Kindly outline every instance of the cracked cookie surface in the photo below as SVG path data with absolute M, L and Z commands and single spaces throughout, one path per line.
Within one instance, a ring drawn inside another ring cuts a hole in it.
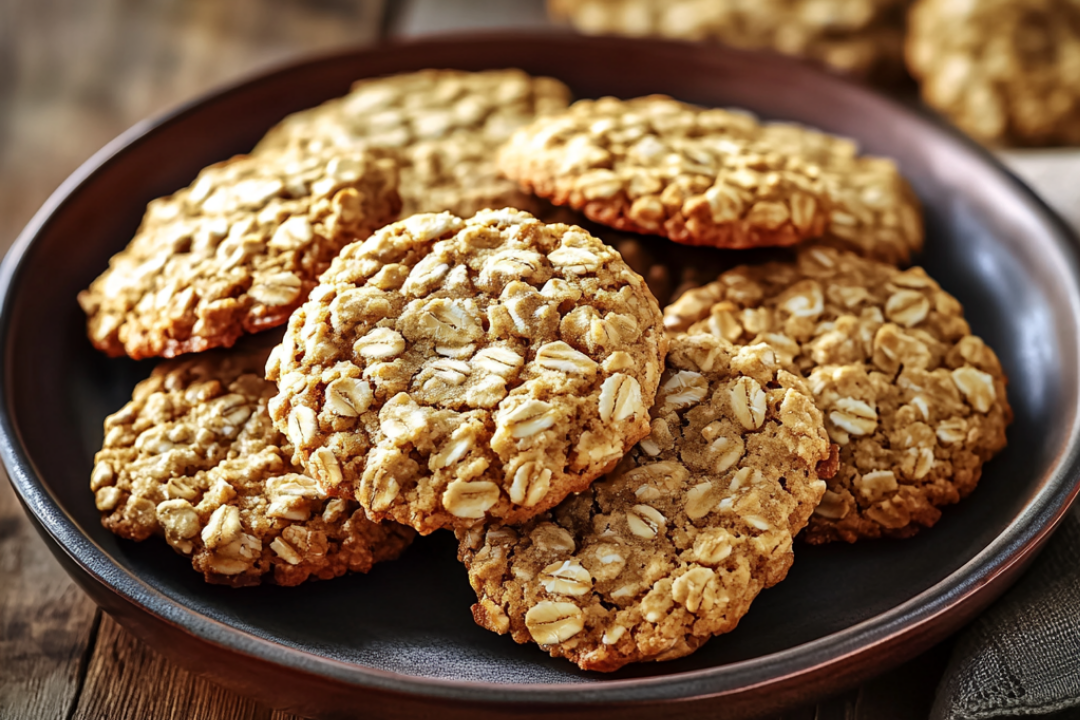
M 736 268 L 721 275 L 717 281 L 687 293 L 665 310 L 665 325 L 671 332 L 706 332 L 739 344 L 768 342 L 785 362 L 805 373 L 832 440 L 840 445 L 840 465 L 803 538 L 813 543 L 885 536 L 906 537 L 938 521 L 942 506 L 958 502 L 975 488 L 985 462 L 1007 445 L 1005 431 L 1013 416 L 1006 394 L 1007 380 L 996 355 L 979 337 L 972 335 L 960 304 L 918 266 L 904 271 L 831 248 L 818 247 L 801 250 L 795 262 Z
M 792 542 L 826 489 L 815 468 L 828 458 L 830 444 L 805 380 L 779 367 L 775 352 L 764 343 L 740 348 L 708 335 L 674 337 L 652 415 L 652 430 L 611 473 L 548 512 L 518 527 L 495 525 L 459 531 L 459 552 L 479 601 L 472 609 L 477 624 L 522 643 L 535 642 L 554 657 L 566 657 L 585 670 L 613 671 L 630 662 L 673 659 L 691 653 L 712 636 L 733 630 L 760 591 L 784 579 L 793 560 Z
M 287 117 L 266 135 L 254 152 L 296 146 L 313 149 L 371 147 L 390 149 L 400 154 L 403 216 L 426 212 L 449 211 L 465 217 L 485 208 L 515 207 L 535 212 L 542 210 L 535 199 L 519 191 L 517 185 L 500 174 L 493 160 L 494 151 L 514 130 L 540 116 L 565 109 L 569 102 L 569 90 L 562 83 L 547 77 L 532 77 L 519 70 L 497 70 L 471 73 L 453 70 L 427 70 L 419 72 L 357 81 L 348 95 Z
M 667 344 L 657 303 L 644 283 L 613 250 L 577 226 L 543 224 L 527 213 L 511 209 L 481 212 L 466 221 L 448 213 L 418 215 L 382 229 L 365 242 L 347 246 L 324 276 L 309 301 L 292 315 L 286 337 L 267 365 L 268 378 L 278 381 L 281 394 L 270 403 L 272 418 L 295 444 L 298 460 L 329 490 L 354 495 L 374 518 L 392 518 L 427 533 L 441 527 L 467 527 L 486 518 L 519 521 L 540 513 L 610 469 L 649 429 L 648 409 L 654 397 Z
M 595 221 L 619 229 L 661 235 L 678 242 L 734 249 L 789 245 L 820 237 L 868 256 L 902 264 L 923 246 L 921 211 L 913 192 L 891 160 L 858 155 L 854 142 L 791 124 L 762 123 L 742 112 L 694 107 L 660 95 L 623 101 L 613 98 L 578 101 L 566 112 L 542 118 L 516 132 L 499 153 L 500 168 L 528 190 L 558 205 L 570 205 Z
M 166 357 L 231 345 L 241 336 L 284 324 L 340 249 L 397 217 L 399 209 L 396 162 L 356 150 L 300 155 L 280 151 L 259 156 L 239 156 L 204 169 L 192 185 L 172 195 L 152 201 L 132 242 L 110 260 L 109 268 L 77 298 L 88 318 L 88 334 L 93 345 L 111 356 Z
M 265 580 L 291 586 L 312 578 L 330 579 L 350 571 L 367 572 L 374 563 L 395 558 L 410 544 L 415 532 L 395 523 L 371 523 L 355 501 L 327 497 L 313 480 L 291 463 L 284 436 L 273 427 L 266 405 L 277 389 L 261 377 L 268 350 L 241 352 L 214 351 L 195 359 L 162 363 L 134 389 L 131 401 L 105 421 L 104 447 L 96 454 L 91 484 L 104 526 L 121 537 L 140 541 L 154 535 L 163 536 L 175 551 L 188 557 L 208 582 L 236 586 L 256 585 Z
M 1076 71 L 1080 60 L 1080 5 L 1072 0 L 981 0 L 977 2 L 950 0 L 921 0 L 913 5 L 910 15 L 910 30 L 906 43 L 906 57 L 911 74 L 919 79 L 922 98 L 975 138 L 987 143 L 1019 145 L 1080 144 L 1080 74 Z
M 614 34 L 632 36 L 654 36 L 691 41 L 714 40 L 731 46 L 752 49 L 768 49 L 818 62 L 847 74 L 884 81 L 895 80 L 903 71 L 904 14 L 911 0 L 695 0 L 548 0 L 549 13 L 556 18 L 567 18 L 579 31 L 589 34 Z

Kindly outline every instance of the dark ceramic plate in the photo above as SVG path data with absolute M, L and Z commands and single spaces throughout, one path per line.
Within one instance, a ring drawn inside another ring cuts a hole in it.
M 601 717 L 724 716 L 762 713 L 838 690 L 909 658 L 969 620 L 1013 581 L 1057 523 L 1077 490 L 1078 327 L 1080 314 L 1076 239 L 1034 195 L 982 150 L 932 122 L 871 93 L 783 58 L 693 46 L 555 35 L 444 39 L 304 62 L 218 93 L 156 121 L 137 126 L 101 151 L 61 187 L 24 232 L 2 265 L 2 456 L 17 491 L 57 556 L 88 593 L 129 629 L 197 673 L 283 708 L 320 716 L 480 716 L 499 713 Z M 162 542 L 130 543 L 101 529 L 87 481 L 105 415 L 121 406 L 152 365 L 103 358 L 86 341 L 75 297 L 131 237 L 148 200 L 188 184 L 201 167 L 249 148 L 283 115 L 344 93 L 355 78 L 432 67 L 479 69 L 512 66 L 563 79 L 581 97 L 664 92 L 699 104 L 746 107 L 766 117 L 797 121 L 859 139 L 866 151 L 896 157 L 925 204 L 929 239 L 921 263 L 965 304 L 972 327 L 997 350 L 1011 380 L 1008 392 L 1016 414 L 1007 450 L 989 464 L 973 497 L 946 512 L 938 526 L 906 541 L 800 548 L 788 580 L 763 593 L 739 628 L 681 661 L 632 667 L 610 676 L 581 673 L 569 664 L 480 629 L 470 619 L 471 592 L 448 533 L 419 541 L 401 561 L 377 567 L 371 574 L 289 589 L 266 587 L 239 591 L 207 585 Z

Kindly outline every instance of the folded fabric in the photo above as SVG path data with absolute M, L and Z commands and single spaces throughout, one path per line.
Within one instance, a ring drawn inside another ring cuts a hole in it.
M 971 624 L 960 637 L 940 685 L 931 715 L 933 720 L 965 720 L 1031 717 L 1080 718 L 1080 535 L 1080 509 L 1074 508 L 1029 570 L 1012 589 Z

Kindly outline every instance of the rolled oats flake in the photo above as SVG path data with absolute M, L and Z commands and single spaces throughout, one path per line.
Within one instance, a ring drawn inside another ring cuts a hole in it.
M 528 610 L 525 616 L 525 623 L 534 641 L 542 645 L 549 645 L 563 642 L 575 636 L 584 629 L 584 616 L 579 606 L 566 602 L 543 601 L 537 604 Z

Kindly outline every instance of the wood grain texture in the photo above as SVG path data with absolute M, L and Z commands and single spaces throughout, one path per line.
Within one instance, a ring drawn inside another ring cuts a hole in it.
M 72 716 L 72 720 L 290 720 L 296 716 L 276 712 L 252 700 L 227 691 L 180 668 L 126 632 L 108 616 L 104 616 L 78 704 Z
M 0 481 L 0 635 L 0 718 L 61 718 L 66 716 L 76 699 L 82 672 L 99 613 L 95 605 L 70 581 L 26 519 L 12 488 L 4 479 Z
M 0 246 L 5 248 L 53 189 L 84 160 L 123 130 L 142 119 L 189 100 L 207 90 L 304 54 L 369 43 L 379 36 L 382 0 L 84 0 L 5 0 L 0 3 Z

